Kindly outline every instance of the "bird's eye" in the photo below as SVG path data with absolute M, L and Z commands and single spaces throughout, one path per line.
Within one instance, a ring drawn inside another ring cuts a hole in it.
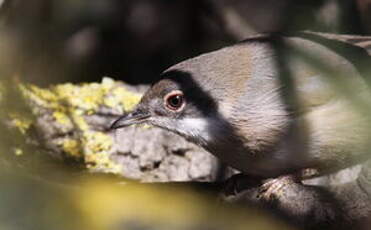
M 175 91 L 174 91 L 165 96 L 165 104 L 167 108 L 174 111 L 178 111 L 182 109 L 183 108 L 185 103 L 184 102 L 184 97 L 182 92 L 177 90 Z

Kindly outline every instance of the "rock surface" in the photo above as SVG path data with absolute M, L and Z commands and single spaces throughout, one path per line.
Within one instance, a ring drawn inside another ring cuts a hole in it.
M 26 117 L 21 114 L 15 115 L 9 120 L 11 124 L 33 142 L 37 142 L 41 147 L 53 157 L 62 160 L 76 163 L 92 172 L 98 172 L 113 173 L 131 179 L 148 182 L 183 181 L 214 181 L 218 173 L 218 162 L 212 155 L 177 135 L 152 126 L 135 126 L 113 131 L 108 129 L 112 122 L 119 116 L 131 110 L 139 100 L 145 87 L 131 87 L 119 82 L 115 82 L 108 78 L 104 78 L 101 84 L 95 83 L 75 85 L 69 84 L 56 85 L 46 89 L 40 88 L 33 85 L 20 85 L 20 91 L 31 111 L 32 118 Z

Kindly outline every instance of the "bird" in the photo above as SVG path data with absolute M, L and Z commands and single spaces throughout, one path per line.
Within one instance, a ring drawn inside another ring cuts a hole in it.
M 159 80 L 150 87 L 133 110 L 121 116 L 111 124 L 111 129 L 117 129 L 131 125 L 146 123 L 175 133 L 202 147 L 228 165 L 247 175 L 259 178 L 272 178 L 292 174 L 300 175 L 302 179 L 328 174 L 363 162 L 371 156 L 371 93 L 370 86 L 371 70 L 371 37 L 356 35 L 344 35 L 305 31 L 291 33 L 276 33 L 255 35 L 235 44 L 188 59 L 172 66 L 162 73 Z

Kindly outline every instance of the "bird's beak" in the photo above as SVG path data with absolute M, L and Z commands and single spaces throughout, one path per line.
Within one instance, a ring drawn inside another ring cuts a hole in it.
M 110 129 L 117 129 L 132 125 L 137 124 L 143 123 L 149 119 L 150 115 L 148 112 L 146 112 L 139 110 L 134 110 L 134 111 L 128 114 L 123 116 L 118 119 L 111 125 Z

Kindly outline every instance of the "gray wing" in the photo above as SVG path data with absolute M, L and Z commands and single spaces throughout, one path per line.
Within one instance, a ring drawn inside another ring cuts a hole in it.
M 370 157 L 370 135 L 371 125 L 370 120 L 371 114 L 370 69 L 371 65 L 369 48 L 371 37 L 367 37 L 348 35 L 338 35 L 308 32 L 304 32 L 302 36 L 288 38 L 289 43 L 293 48 L 302 49 L 302 53 L 298 55 L 293 55 L 293 60 L 289 63 L 297 92 L 299 101 L 295 120 L 298 128 L 288 143 L 288 147 L 293 143 L 300 143 L 298 136 L 304 139 L 303 148 L 308 145 L 308 149 L 304 149 L 305 155 L 320 171 L 327 172 L 354 164 Z M 314 56 L 312 58 L 301 58 L 300 55 Z
M 327 39 L 332 40 L 344 42 L 361 48 L 366 50 L 366 53 L 367 51 L 370 56 L 371 54 L 371 36 L 351 35 L 332 34 L 326 33 L 313 32 L 309 31 L 305 31 L 302 33 L 310 34 L 318 36 L 321 36 Z
M 310 110 L 314 107 L 320 106 L 344 98 L 353 99 L 358 101 L 361 97 L 365 98 L 365 95 L 370 95 L 369 88 L 371 84 L 371 37 L 365 36 L 331 34 L 311 32 L 306 31 L 286 38 L 289 56 L 288 67 L 291 72 L 298 98 L 300 107 L 297 112 Z M 291 52 L 291 50 L 298 50 L 301 52 Z

